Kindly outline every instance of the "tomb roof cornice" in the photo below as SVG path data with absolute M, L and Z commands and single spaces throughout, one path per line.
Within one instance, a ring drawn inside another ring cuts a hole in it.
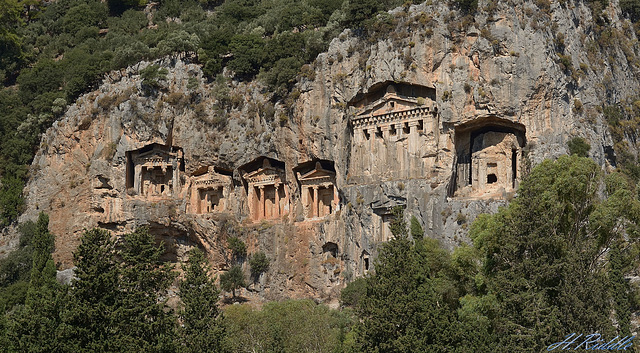
M 409 121 L 415 119 L 422 119 L 428 116 L 431 111 L 429 107 L 418 107 L 416 108 L 397 112 L 393 112 L 379 115 L 373 115 L 357 116 L 352 118 L 351 121 L 354 127 L 376 126 L 381 124 L 404 121 Z

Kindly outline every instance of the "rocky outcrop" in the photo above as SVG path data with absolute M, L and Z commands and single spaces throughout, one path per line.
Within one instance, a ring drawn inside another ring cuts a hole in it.
M 268 272 L 255 279 L 246 294 L 263 298 L 310 297 L 333 301 L 346 282 L 373 269 L 377 245 L 391 237 L 388 227 L 392 207 L 404 206 L 406 217 L 416 216 L 428 236 L 438 238 L 448 249 L 467 240 L 467 226 L 481 212 L 493 212 L 513 197 L 518 181 L 535 163 L 567 153 L 566 141 L 579 135 L 591 143 L 591 157 L 607 169 L 615 162 L 605 153 L 613 144 L 600 108 L 636 94 L 639 85 L 629 24 L 619 19 L 615 1 L 606 10 L 614 33 L 629 34 L 604 52 L 592 49 L 599 42 L 591 12 L 582 2 L 566 1 L 540 10 L 532 1 L 516 6 L 503 3 L 480 11 L 473 20 L 443 5 L 415 5 L 394 10 L 378 19 L 380 31 L 365 37 L 348 30 L 332 41 L 329 50 L 305 68 L 293 93 L 284 101 L 273 104 L 267 90 L 257 82 L 206 81 L 199 66 L 173 57 L 156 63 L 169 71 L 153 90 L 138 75 L 148 62 L 109 75 L 97 90 L 80 97 L 43 137 L 26 191 L 27 209 L 21 220 L 32 219 L 42 210 L 50 214 L 50 228 L 57 235 L 55 259 L 62 269 L 72 267 L 72 255 L 84 228 L 103 227 L 118 235 L 144 225 L 167 245 L 166 260 L 178 262 L 193 245 L 205 248 L 216 271 L 226 270 L 231 262 L 225 239 L 237 235 L 248 245 L 248 254 L 263 250 L 272 261 Z

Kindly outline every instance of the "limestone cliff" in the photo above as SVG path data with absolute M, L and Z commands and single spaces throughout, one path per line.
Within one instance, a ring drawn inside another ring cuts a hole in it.
M 105 227 L 118 235 L 144 225 L 167 244 L 167 260 L 178 262 L 193 245 L 205 248 L 216 271 L 228 269 L 230 256 L 225 239 L 237 235 L 247 243 L 249 253 L 264 251 L 271 260 L 270 270 L 248 287 L 261 298 L 310 297 L 334 301 L 345 282 L 372 269 L 378 243 L 389 238 L 388 223 L 393 206 L 405 207 L 405 217 L 417 216 L 427 235 L 441 240 L 449 249 L 466 240 L 467 226 L 480 212 L 492 212 L 514 195 L 519 180 L 533 164 L 567 153 L 566 141 L 579 135 L 591 143 L 591 156 L 606 169 L 615 164 L 612 141 L 600 108 L 634 96 L 640 87 L 635 53 L 638 49 L 629 23 L 620 19 L 617 3 L 612 1 L 606 11 L 611 33 L 617 34 L 616 43 L 600 44 L 590 9 L 582 2 L 569 1 L 541 9 L 533 2 L 503 3 L 482 9 L 472 19 L 442 4 L 401 7 L 378 19 L 379 31 L 366 36 L 348 30 L 332 41 L 329 50 L 305 68 L 289 98 L 274 104 L 268 91 L 257 82 L 205 81 L 200 66 L 172 57 L 156 63 L 169 71 L 153 90 L 138 74 L 149 62 L 109 74 L 98 89 L 81 97 L 45 135 L 34 161 L 26 193 L 27 209 L 21 220 L 32 219 L 40 210 L 50 214 L 51 229 L 57 236 L 55 258 L 62 269 L 72 266 L 72 253 L 84 228 Z

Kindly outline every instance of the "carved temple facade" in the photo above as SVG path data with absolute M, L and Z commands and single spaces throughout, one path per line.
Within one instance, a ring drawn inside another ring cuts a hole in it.
M 332 162 L 325 161 L 327 167 L 323 167 L 322 162 L 316 161 L 313 169 L 302 172 L 297 171 L 297 177 L 301 187 L 301 199 L 304 209 L 305 218 L 310 219 L 325 217 L 340 209 L 338 192 L 335 186 L 335 173 Z
M 240 168 L 242 177 L 247 185 L 247 194 L 250 216 L 253 221 L 280 219 L 289 213 L 289 191 L 286 181 L 286 176 L 284 167 L 284 163 L 265 157 L 260 157 L 255 161 Z
M 184 161 L 182 149 L 176 147 L 157 144 L 151 144 L 137 150 L 131 151 L 127 153 L 127 187 L 133 189 L 137 195 L 144 196 L 148 198 L 155 197 L 167 197 L 174 196 L 180 193 L 181 189 L 181 180 L 180 175 L 184 170 Z
M 224 212 L 228 210 L 228 201 L 233 185 L 232 179 L 230 171 L 224 171 L 209 165 L 206 169 L 197 171 L 193 177 L 191 185 L 191 196 L 190 201 L 191 213 L 200 214 L 204 214 Z
M 378 180 L 395 180 L 429 176 L 437 155 L 440 126 L 435 102 L 435 89 L 418 85 L 386 83 L 372 86 L 367 94 L 356 96 L 349 104 L 351 108 L 350 121 L 353 132 L 353 136 L 351 152 L 352 156 L 349 171 L 350 182 L 355 183 L 370 182 Z

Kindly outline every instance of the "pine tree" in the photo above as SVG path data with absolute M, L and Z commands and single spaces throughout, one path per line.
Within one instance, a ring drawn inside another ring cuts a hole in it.
M 65 340 L 70 349 L 76 352 L 105 352 L 114 350 L 111 344 L 111 335 L 114 327 L 117 323 L 113 316 L 120 298 L 118 289 L 119 283 L 119 269 L 115 257 L 115 244 L 109 232 L 101 229 L 94 229 L 84 231 L 81 243 L 74 254 L 75 272 L 75 279 L 69 300 L 67 313 L 65 317 Z
M 61 342 L 58 338 L 58 330 L 62 321 L 61 317 L 67 289 L 56 281 L 56 270 L 52 256 L 54 248 L 54 237 L 48 230 L 49 217 L 45 214 L 41 213 L 36 224 L 33 240 L 33 261 L 25 305 L 17 309 L 10 319 L 7 335 L 11 347 L 9 351 L 34 352 L 53 352 L 61 350 Z
M 191 353 L 202 352 L 224 352 L 225 348 L 223 344 L 225 333 L 222 315 L 217 305 L 219 292 L 213 280 L 208 275 L 209 269 L 203 252 L 197 248 L 190 251 L 185 271 L 185 277 L 180 284 L 180 295 L 183 305 L 181 313 L 182 327 L 179 332 L 182 344 L 182 351 Z
M 435 240 L 417 240 L 415 245 L 407 236 L 407 228 L 400 208 L 395 208 L 394 212 L 395 218 L 390 225 L 394 238 L 388 242 L 381 244 L 375 266 L 375 274 L 366 278 L 365 293 L 358 300 L 356 311 L 362 321 L 356 330 L 359 334 L 357 338 L 361 351 L 398 352 L 444 352 L 455 342 L 457 326 L 454 313 L 457 298 L 448 298 L 444 295 L 449 285 L 447 280 L 443 275 L 442 267 L 446 267 L 449 260 L 446 252 L 440 248 Z
M 175 276 L 170 266 L 161 262 L 160 257 L 164 250 L 162 245 L 156 246 L 153 236 L 149 232 L 147 228 L 140 228 L 135 231 L 124 236 L 122 248 L 119 254 L 122 260 L 120 275 L 118 298 L 113 316 L 115 324 L 114 332 L 111 338 L 116 351 L 127 351 L 170 352 L 175 351 L 175 315 L 165 304 L 167 296 L 167 290 Z
M 520 185 L 517 198 L 495 215 L 483 215 L 477 218 L 472 227 L 471 234 L 475 247 L 483 254 L 483 267 L 476 281 L 485 285 L 484 296 L 496 298 L 498 309 L 492 326 L 499 339 L 499 351 L 538 352 L 548 346 L 547 342 L 558 342 L 570 332 L 598 332 L 605 336 L 616 335 L 610 318 L 613 308 L 610 291 L 611 282 L 606 273 L 605 248 L 623 236 L 624 229 L 636 229 L 640 218 L 640 204 L 627 184 L 607 177 L 607 198 L 603 200 L 598 195 L 603 180 L 599 166 L 590 159 L 573 156 L 564 156 L 555 161 L 544 161 Z M 615 256 L 609 260 L 615 263 Z M 630 237 L 629 241 L 638 241 Z M 615 277 L 620 278 L 620 272 Z
M 220 281 L 222 289 L 227 292 L 232 292 L 233 299 L 237 298 L 236 297 L 236 290 L 240 288 L 245 286 L 244 275 L 242 269 L 239 265 L 234 265 L 230 270 L 225 273 L 221 275 Z

